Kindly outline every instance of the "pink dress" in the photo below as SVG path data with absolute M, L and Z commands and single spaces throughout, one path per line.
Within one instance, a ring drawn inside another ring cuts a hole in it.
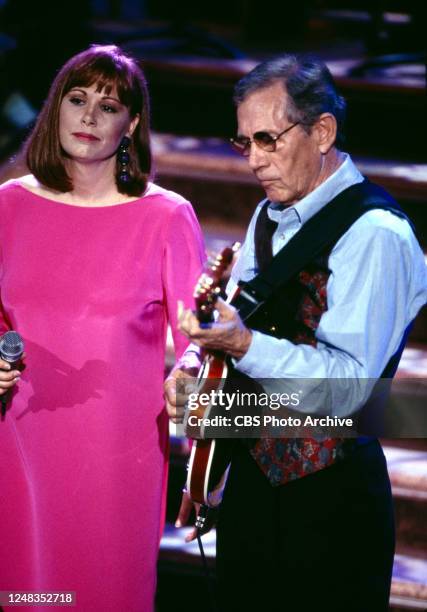
M 178 195 L 152 185 L 144 198 L 114 206 L 79 207 L 56 202 L 34 194 L 13 181 L 0 189 L 0 333 L 13 328 L 24 337 L 27 368 L 17 386 L 4 421 L 0 423 L 0 591 L 76 591 L 78 612 L 151 612 L 155 590 L 157 552 L 163 524 L 168 454 L 168 423 L 162 391 L 167 323 L 172 327 L 177 355 L 183 351 L 188 342 L 176 329 L 176 308 L 178 298 L 191 307 L 193 290 L 203 258 L 202 237 L 190 204 Z M 51 607 L 26 607 L 21 610 L 50 611 Z

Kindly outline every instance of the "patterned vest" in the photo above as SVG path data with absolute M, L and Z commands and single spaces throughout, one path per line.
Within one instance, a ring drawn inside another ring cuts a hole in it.
M 334 245 L 332 244 L 319 256 L 292 278 L 275 297 L 248 319 L 247 323 L 249 327 L 280 338 L 285 338 L 296 344 L 308 344 L 316 347 L 315 333 L 322 315 L 327 309 L 327 284 L 330 273 L 328 266 L 329 255 Z M 250 453 L 273 486 L 281 485 L 321 470 L 352 454 L 356 447 L 370 440 L 365 438 L 356 439 L 340 438 L 261 438 L 251 445 Z M 259 214 L 255 235 L 255 246 L 260 268 L 267 266 L 271 257 L 271 237 L 276 227 L 267 216 L 268 201 Z M 392 377 L 396 369 L 404 346 L 403 342 L 397 354 L 392 357 L 382 376 Z M 390 205 L 379 204 L 378 208 L 392 209 L 399 214 L 399 206 L 390 197 Z

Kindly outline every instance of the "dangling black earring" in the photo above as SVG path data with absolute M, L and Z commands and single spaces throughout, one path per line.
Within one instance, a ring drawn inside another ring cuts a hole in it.
M 131 141 L 127 136 L 124 136 L 120 144 L 118 154 L 118 160 L 121 166 L 119 173 L 119 181 L 122 183 L 128 183 L 131 179 L 130 175 L 128 171 L 128 164 L 130 160 L 130 156 L 128 151 Z

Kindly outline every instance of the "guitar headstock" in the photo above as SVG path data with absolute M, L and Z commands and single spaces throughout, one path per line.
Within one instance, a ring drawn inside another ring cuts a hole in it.
M 214 320 L 213 313 L 216 301 L 221 292 L 221 281 L 226 271 L 232 262 L 234 256 L 241 246 L 239 242 L 235 242 L 231 247 L 226 247 L 216 256 L 214 260 L 209 261 L 196 286 L 194 296 L 196 307 L 196 315 L 201 326 L 208 327 Z

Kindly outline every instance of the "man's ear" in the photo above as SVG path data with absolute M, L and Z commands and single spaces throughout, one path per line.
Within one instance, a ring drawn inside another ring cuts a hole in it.
M 316 121 L 312 129 L 314 132 L 319 150 L 322 154 L 326 154 L 335 145 L 337 133 L 337 125 L 336 118 L 330 113 L 322 113 Z

